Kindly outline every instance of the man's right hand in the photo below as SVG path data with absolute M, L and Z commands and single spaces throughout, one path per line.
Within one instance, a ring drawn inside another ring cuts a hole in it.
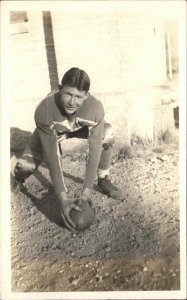
M 61 192 L 61 193 L 57 195 L 59 200 L 61 204 L 61 216 L 63 220 L 65 225 L 66 225 L 69 230 L 74 231 L 75 231 L 75 227 L 76 227 L 72 220 L 71 221 L 70 214 L 69 216 L 71 210 L 74 209 L 78 211 L 81 211 L 81 208 L 73 202 L 75 201 L 73 200 L 68 199 L 66 192 Z

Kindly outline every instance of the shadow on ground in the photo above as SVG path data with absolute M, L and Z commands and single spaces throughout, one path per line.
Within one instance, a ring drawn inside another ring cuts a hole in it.
M 43 187 L 44 193 L 43 193 L 41 198 L 40 199 L 37 197 L 27 189 L 24 185 L 24 184 L 20 186 L 20 191 L 27 197 L 28 197 L 37 208 L 43 214 L 52 222 L 57 224 L 58 226 L 62 227 L 63 225 L 62 219 L 60 214 L 61 208 L 60 204 L 56 197 L 55 196 L 55 191 L 53 186 L 49 180 L 38 170 L 36 170 L 33 175 L 41 184 Z M 81 184 L 83 183 L 83 179 L 79 177 L 69 174 L 66 172 L 64 172 L 64 176 L 69 179 L 73 180 L 73 181 Z M 13 182 L 13 177 L 11 174 L 11 182 Z

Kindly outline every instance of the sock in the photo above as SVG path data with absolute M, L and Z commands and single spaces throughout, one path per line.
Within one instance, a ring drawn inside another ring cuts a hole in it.
M 98 179 L 99 178 L 104 178 L 104 177 L 109 175 L 109 169 L 107 170 L 98 169 L 97 172 Z

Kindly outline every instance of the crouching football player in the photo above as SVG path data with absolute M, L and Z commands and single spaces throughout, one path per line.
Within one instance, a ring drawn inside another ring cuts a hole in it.
M 35 118 L 36 128 L 31 137 L 30 141 L 26 146 L 21 158 L 17 162 L 14 172 L 16 182 L 23 182 L 38 168 L 42 161 L 44 156 L 46 157 L 51 177 L 57 197 L 61 204 L 61 215 L 64 222 L 69 229 L 75 228 L 75 226 L 69 215 L 71 209 L 80 210 L 79 206 L 75 204 L 73 200 L 67 198 L 67 190 L 65 185 L 61 160 L 64 139 L 77 138 L 88 139 L 89 149 L 88 159 L 86 165 L 85 178 L 80 198 L 89 201 L 91 192 L 96 175 L 98 178 L 98 187 L 101 192 L 115 199 L 123 199 L 123 194 L 121 190 L 113 185 L 109 178 L 109 170 L 112 153 L 112 149 L 114 142 L 111 125 L 104 121 L 104 111 L 102 103 L 93 97 L 89 92 L 90 84 L 90 80 L 88 75 L 85 71 L 78 68 L 72 68 L 67 71 L 63 77 L 58 91 L 50 94 L 37 106 L 35 113 Z

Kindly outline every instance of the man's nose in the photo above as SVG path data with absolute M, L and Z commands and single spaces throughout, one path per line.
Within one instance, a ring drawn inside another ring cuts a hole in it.
M 73 96 L 71 96 L 70 104 L 73 106 L 74 104 L 75 106 L 75 97 Z

